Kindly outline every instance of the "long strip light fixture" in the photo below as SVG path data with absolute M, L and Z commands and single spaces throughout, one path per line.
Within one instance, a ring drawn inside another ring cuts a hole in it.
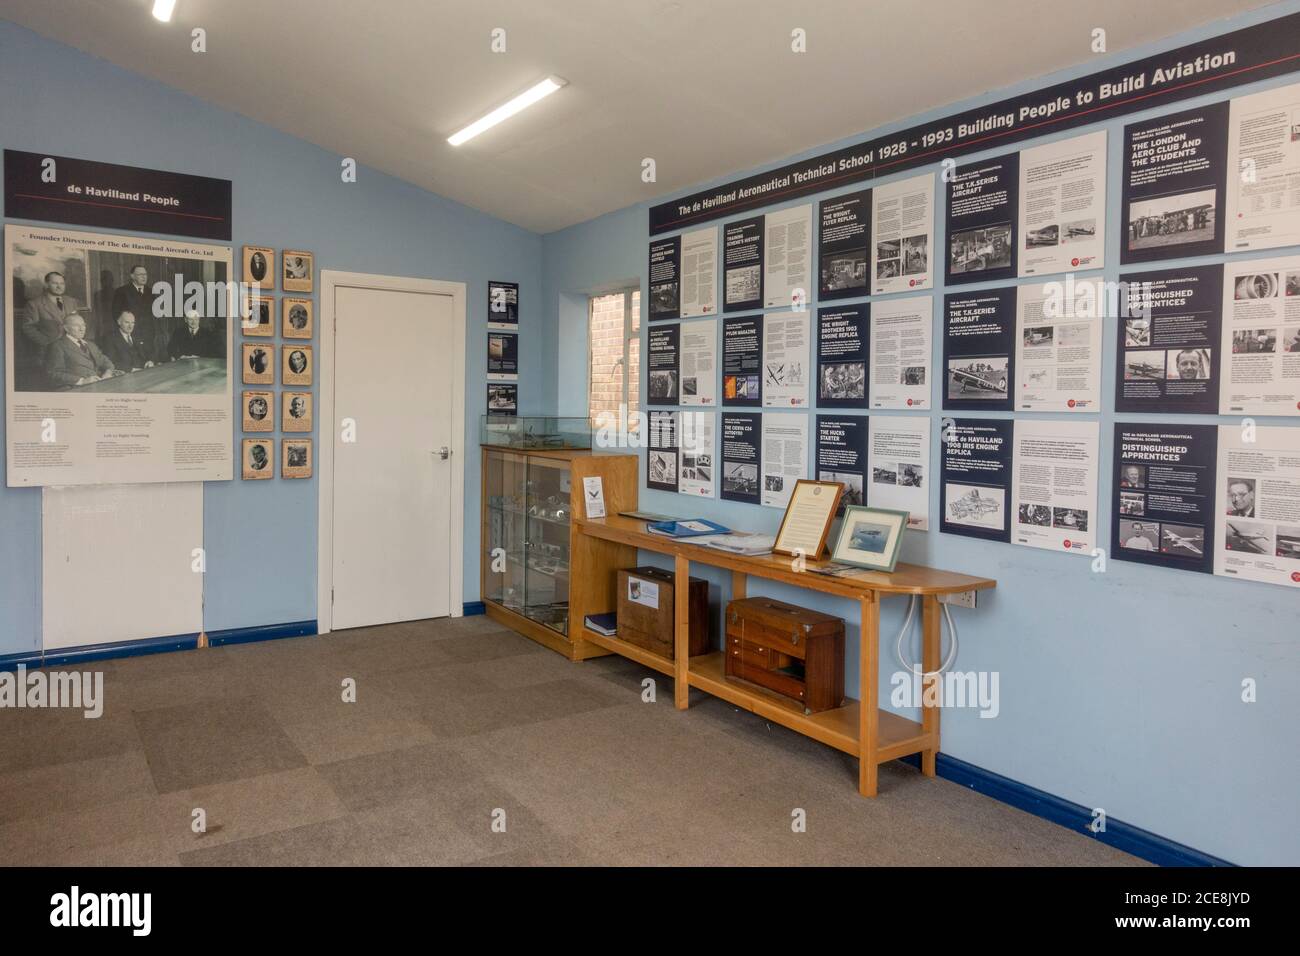
M 447 141 L 454 146 L 458 146 L 520 112 L 567 85 L 567 81 L 557 76 L 549 76 L 526 91 L 450 136 Z

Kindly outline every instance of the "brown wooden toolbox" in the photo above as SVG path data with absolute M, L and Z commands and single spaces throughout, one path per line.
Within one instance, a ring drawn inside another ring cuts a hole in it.
M 808 714 L 840 707 L 844 701 L 845 625 L 842 619 L 765 597 L 757 597 L 729 602 L 726 613 L 725 673 L 727 677 L 754 683 L 801 703 Z
M 619 638 L 669 659 L 674 659 L 675 574 L 651 566 L 618 570 L 617 634 Z M 697 656 L 709 652 L 708 581 L 692 576 L 689 580 L 689 656 Z

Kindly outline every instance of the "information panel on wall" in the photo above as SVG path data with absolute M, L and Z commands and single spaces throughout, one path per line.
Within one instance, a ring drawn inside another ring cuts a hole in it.
M 763 303 L 766 308 L 804 307 L 815 287 L 812 272 L 812 205 L 807 204 L 770 213 L 764 217 L 765 226 L 764 243 Z
M 741 318 L 723 319 L 723 355 L 722 362 L 723 384 L 723 404 L 730 406 L 760 406 L 762 394 L 763 321 L 761 316 Z
M 871 506 L 908 511 L 908 528 L 924 531 L 929 529 L 929 491 L 932 474 L 930 468 L 930 417 L 873 415 L 869 418 L 868 457 L 869 481 L 866 490 L 866 503 Z
M 680 324 L 674 324 L 649 327 L 647 346 L 648 385 L 646 401 L 648 405 L 674 405 L 679 403 L 680 357 Z
M 762 401 L 763 407 L 786 408 L 808 407 L 810 391 L 810 317 L 807 311 L 784 311 L 765 315 L 763 326 L 763 370 Z
M 808 437 L 809 421 L 807 415 L 788 413 L 767 413 L 762 416 L 762 483 L 760 501 L 763 506 L 783 508 L 787 506 L 795 484 L 798 479 L 807 477 L 808 463 Z
M 754 504 L 759 504 L 759 471 L 761 463 L 763 414 L 723 412 L 721 416 L 721 432 L 722 480 L 721 495 L 722 499 Z
M 875 187 L 873 191 L 873 214 L 874 234 L 871 251 L 871 294 L 882 294 L 929 289 L 933 283 L 934 231 L 934 175 L 926 174 Z
M 1300 429 L 1284 427 L 1260 427 L 1247 434 L 1239 427 L 1221 426 L 1218 433 L 1217 487 L 1221 497 L 1215 520 L 1214 574 L 1291 587 L 1300 587 Z
M 1124 274 L 1120 278 L 1115 410 L 1122 412 L 1143 412 L 1216 414 L 1219 406 L 1223 267 L 1218 264 Z
M 868 418 L 864 416 L 830 415 L 817 415 L 816 422 L 815 474 L 818 480 L 843 483 L 845 489 L 840 502 L 840 514 L 845 506 L 866 504 L 865 481 L 867 462 Z
M 1228 120 L 1228 168 L 1236 172 L 1227 186 L 1225 208 L 1225 251 L 1232 252 L 1255 249 L 1265 249 L 1300 244 L 1300 83 L 1232 100 Z
M 867 404 L 867 371 L 869 364 L 869 304 L 819 309 L 817 316 L 817 358 L 818 406 L 830 408 L 865 408 Z
M 872 356 L 869 375 L 869 401 L 871 409 L 926 409 L 930 408 L 930 377 L 932 330 L 932 296 L 927 295 L 878 301 L 872 306 L 869 324 Z
M 675 411 L 651 411 L 648 416 L 649 436 L 647 455 L 647 484 L 650 489 L 676 492 L 678 488 L 679 430 L 679 413 Z
M 1116 559 L 1204 573 L 1213 571 L 1215 523 L 1214 516 L 1217 446 L 1217 427 L 1210 425 L 1115 423 L 1113 452 L 1111 555 Z
M 1021 277 L 1102 268 L 1105 264 L 1106 151 L 1107 133 L 1102 130 L 1021 151 L 1019 165 L 1020 220 L 1018 226 L 1018 270 Z
M 869 286 L 868 275 L 872 212 L 871 189 L 823 200 L 818 205 L 818 223 L 819 300 L 823 301 L 867 295 Z
M 1009 419 L 977 418 L 945 419 L 941 463 L 941 532 L 1004 542 L 1010 542 L 1010 516 L 1014 422 Z
M 62 231 L 58 229 L 6 225 L 5 252 L 12 292 L 5 300 L 7 482 L 11 486 L 66 485 L 230 480 L 233 476 L 232 397 L 231 249 L 179 240 Z
M 1101 357 L 1103 342 L 1101 309 L 1088 307 L 1086 298 L 1076 302 L 1060 294 L 1060 282 L 1016 286 L 1017 335 L 1015 410 L 1090 412 L 1098 410 L 1100 402 Z
M 1016 288 L 1009 287 L 966 293 L 949 294 L 944 298 L 943 373 L 945 382 L 942 403 L 943 409 L 1012 411 L 1015 374 L 1016 337 Z
M 1300 416 L 1300 257 L 1260 260 L 1232 261 L 1223 265 L 1222 302 L 1220 413 Z
M 1123 177 L 1121 200 L 1121 264 L 1220 253 L 1223 249 L 1223 213 L 1226 167 L 1226 143 L 1229 103 L 1221 102 L 1178 113 L 1154 117 L 1125 127 Z
M 1012 541 L 1017 544 L 1050 550 L 1091 555 L 1096 542 L 1099 424 L 1095 421 L 1022 420 L 1015 421 L 1011 507 Z
M 1017 274 L 1016 257 L 1018 222 L 1019 154 L 1014 153 L 957 167 L 948 186 L 946 232 L 947 237 L 946 280 L 947 285 L 1014 278 Z
M 764 218 L 760 216 L 725 225 L 723 232 L 723 312 L 731 312 L 760 309 L 763 305 L 764 241 Z

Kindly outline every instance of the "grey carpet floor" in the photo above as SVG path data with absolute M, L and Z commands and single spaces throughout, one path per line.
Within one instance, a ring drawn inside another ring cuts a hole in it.
M 481 616 L 385 626 L 313 637 L 132 658 L 85 665 L 104 673 L 105 712 L 97 721 L 67 710 L 0 710 L 0 863 L 15 865 L 716 865 L 1142 865 L 1142 860 L 897 762 L 882 767 L 879 799 L 856 795 L 856 760 L 696 691 L 688 712 L 673 709 L 671 681 L 620 657 L 573 664 Z M 642 680 L 657 680 L 657 702 L 642 702 Z M 355 680 L 356 703 L 342 701 L 343 679 Z M 791 830 L 794 810 L 805 811 L 806 832 Z M 194 833 L 195 810 L 203 810 L 207 829 Z

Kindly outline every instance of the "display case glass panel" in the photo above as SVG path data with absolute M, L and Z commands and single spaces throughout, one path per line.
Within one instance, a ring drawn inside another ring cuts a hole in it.
M 486 526 L 484 538 L 485 598 L 567 636 L 569 596 L 571 495 L 572 485 L 569 461 L 531 456 L 490 448 L 485 456 Z

